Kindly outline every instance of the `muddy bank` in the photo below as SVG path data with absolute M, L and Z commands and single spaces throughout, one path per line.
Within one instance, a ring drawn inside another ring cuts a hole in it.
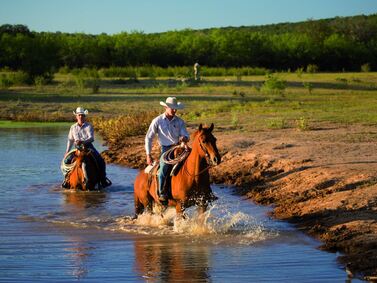
M 277 130 L 262 132 L 235 134 L 227 134 L 227 130 L 217 128 L 214 133 L 218 140 L 218 146 L 223 158 L 222 164 L 210 170 L 213 182 L 235 185 L 238 192 L 261 204 L 274 204 L 272 213 L 274 217 L 292 222 L 299 228 L 324 242 L 321 248 L 331 251 L 340 251 L 344 254 L 338 259 L 355 276 L 370 280 L 377 279 L 377 129 L 362 126 L 338 127 L 325 125 L 320 129 L 302 132 L 292 129 Z M 145 167 L 144 136 L 127 139 L 123 144 L 109 145 L 109 150 L 103 153 L 106 161 L 136 168 Z M 153 150 L 158 157 L 157 145 Z

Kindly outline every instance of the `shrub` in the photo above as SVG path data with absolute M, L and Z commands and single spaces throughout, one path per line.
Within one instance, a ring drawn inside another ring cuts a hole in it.
M 49 82 L 42 76 L 38 76 L 34 78 L 34 85 L 36 86 L 37 90 L 42 90 L 44 85 L 45 85 Z
M 345 78 L 338 77 L 338 78 L 335 79 L 335 80 L 344 84 L 348 84 L 348 80 Z
M 153 111 L 143 112 L 132 114 L 119 116 L 115 118 L 110 118 L 110 119 L 102 117 L 93 118 L 92 121 L 95 127 L 101 134 L 105 140 L 115 144 L 119 141 L 131 136 L 144 135 L 147 131 L 151 122 L 158 114 L 157 112 Z
M 303 71 L 305 69 L 301 68 L 298 68 L 296 71 L 297 76 L 300 78 L 302 77 Z
M 70 70 L 68 66 L 62 66 L 64 67 L 60 67 L 58 71 L 58 73 L 63 74 L 69 74 Z
M 306 131 L 311 129 L 310 128 L 309 123 L 307 119 L 303 117 L 300 117 L 297 121 L 296 119 L 297 128 L 302 131 Z
M 361 66 L 361 72 L 370 72 L 371 71 L 370 64 L 368 63 L 364 64 Z
M 262 91 L 267 92 L 265 93 L 279 94 L 283 95 L 286 88 L 286 81 L 278 78 L 277 76 L 272 75 L 268 75 L 267 79 L 264 83 L 262 87 Z
M 317 73 L 319 69 L 317 65 L 313 64 L 309 64 L 308 66 L 307 64 L 306 72 L 309 73 Z
M 309 94 L 312 94 L 313 86 L 313 84 L 309 82 L 303 82 L 303 86 L 308 90 Z
M 78 70 L 74 70 L 74 72 L 73 72 L 76 85 L 79 90 L 83 90 L 87 88 L 91 89 L 92 93 L 98 93 L 100 86 L 100 77 L 98 71 L 94 69 L 82 68 L 84 69 Z
M 277 118 L 276 119 L 272 119 L 268 121 L 267 127 L 270 129 L 282 129 L 287 128 L 287 123 L 285 119 Z
M 5 74 L 1 74 L 0 79 L 0 88 L 5 89 L 6 89 L 13 85 L 13 83 L 9 77 L 9 76 Z
M 22 85 L 31 84 L 32 82 L 32 77 L 27 73 L 23 71 L 18 71 L 16 72 L 11 74 L 10 78 L 14 86 L 15 85 Z

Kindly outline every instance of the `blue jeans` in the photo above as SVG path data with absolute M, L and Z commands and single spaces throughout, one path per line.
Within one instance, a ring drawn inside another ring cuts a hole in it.
M 86 147 L 91 150 L 91 152 L 97 163 L 101 172 L 101 181 L 105 180 L 106 178 L 106 166 L 105 162 L 100 154 L 95 148 L 92 143 L 88 143 L 90 144 L 86 144 Z
M 168 196 L 168 191 L 167 191 L 170 186 L 170 181 L 171 179 L 169 175 L 173 167 L 173 165 L 164 163 L 161 157 L 163 153 L 170 149 L 173 146 L 163 146 L 161 147 L 160 166 L 158 175 L 159 185 L 159 195 L 162 196 Z

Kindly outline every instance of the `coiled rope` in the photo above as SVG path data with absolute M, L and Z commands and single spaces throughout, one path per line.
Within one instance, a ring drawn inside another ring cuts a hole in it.
M 174 150 L 183 146 L 179 145 L 177 145 L 169 149 L 161 155 L 161 157 L 164 163 L 173 165 L 178 163 L 185 159 L 190 153 L 190 149 L 186 149 L 180 154 L 176 157 L 174 159 Z
M 61 162 L 61 166 L 60 167 L 61 171 L 64 176 L 72 170 L 75 165 L 76 162 L 75 161 L 71 163 L 66 163 L 68 157 L 76 151 L 76 149 L 72 149 L 74 150 L 69 151 L 67 155 L 66 155 Z

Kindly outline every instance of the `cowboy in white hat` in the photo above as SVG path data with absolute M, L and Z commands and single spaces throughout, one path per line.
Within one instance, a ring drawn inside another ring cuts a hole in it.
M 154 138 L 157 134 L 159 143 L 161 147 L 161 154 L 167 151 L 171 147 L 178 144 L 180 142 L 189 142 L 189 134 L 187 131 L 184 121 L 176 115 L 177 109 L 183 109 L 184 105 L 180 102 L 177 101 L 176 97 L 168 97 L 165 102 L 161 101 L 160 105 L 164 106 L 165 112 L 154 119 L 153 120 L 150 125 L 145 138 L 145 146 L 147 158 L 147 164 L 150 165 L 154 162 L 151 155 L 152 144 Z M 168 192 L 170 179 L 168 177 L 173 166 L 165 163 L 160 157 L 160 167 L 158 179 L 159 179 L 159 195 L 160 201 L 165 202 L 168 198 Z
M 91 150 L 94 157 L 102 172 L 100 179 L 102 187 L 110 186 L 111 182 L 106 178 L 106 167 L 105 163 L 103 159 L 99 153 L 95 148 L 92 143 L 94 142 L 94 131 L 93 127 L 90 123 L 86 122 L 86 117 L 89 112 L 85 109 L 81 107 L 77 107 L 76 111 L 73 111 L 74 116 L 75 115 L 77 122 L 70 127 L 65 155 L 66 156 L 70 151 L 73 145 L 78 146 L 84 144 L 87 148 Z M 67 183 L 64 181 L 62 185 L 63 187 L 67 187 Z

